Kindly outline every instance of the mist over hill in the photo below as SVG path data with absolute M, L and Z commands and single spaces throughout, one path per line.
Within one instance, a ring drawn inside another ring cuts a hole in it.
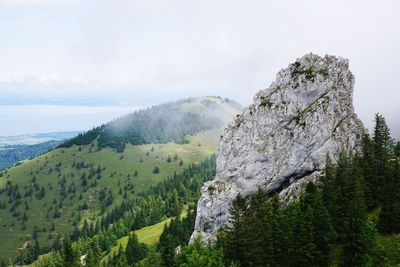
M 110 147 L 117 150 L 118 152 L 122 152 L 126 144 L 139 145 L 153 143 L 164 143 L 168 142 L 185 143 L 185 135 L 192 134 L 200 131 L 223 127 L 236 111 L 240 109 L 240 105 L 228 99 L 224 99 L 217 97 L 208 97 L 204 98 L 190 98 L 155 106 L 126 115 L 91 130 L 65 142 L 61 147 L 69 147 L 73 145 L 87 145 L 97 139 L 99 148 Z

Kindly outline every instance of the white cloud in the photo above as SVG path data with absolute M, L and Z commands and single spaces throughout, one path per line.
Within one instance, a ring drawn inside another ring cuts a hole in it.
M 43 6 L 55 6 L 53 5 L 67 4 L 76 3 L 80 0 L 1 0 L 0 2 L 0 6 L 7 7 L 24 7 Z
M 64 97 L 89 99 L 96 98 L 111 98 L 118 105 L 157 102 L 195 95 L 221 95 L 237 99 L 245 104 L 249 103 L 256 92 L 268 86 L 273 80 L 277 71 L 298 57 L 308 52 L 340 55 L 350 59 L 351 68 L 356 76 L 355 101 L 357 111 L 366 122 L 377 111 L 389 114 L 398 114 L 398 100 L 397 71 L 400 60 L 400 18 L 398 14 L 400 3 L 394 0 L 374 1 L 320 1 L 316 0 L 286 1 L 186 1 L 84 0 L 0 0 L 0 95 L 24 95 L 29 97 L 56 98 Z

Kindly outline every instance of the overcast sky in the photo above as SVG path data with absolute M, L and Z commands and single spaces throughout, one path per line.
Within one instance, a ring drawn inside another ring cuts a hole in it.
M 370 125 L 374 113 L 379 111 L 387 117 L 394 131 L 400 128 L 400 84 L 398 80 L 400 59 L 400 1 L 349 1 L 302 1 L 298 0 L 286 1 L 227 1 L 115 0 L 0 0 L 0 136 L 20 133 L 86 129 L 136 108 L 190 96 L 218 95 L 234 99 L 245 105 L 249 104 L 256 92 L 269 86 L 278 71 L 305 53 L 340 55 L 349 59 L 351 69 L 356 76 L 355 93 L 355 103 L 356 111 L 366 124 Z

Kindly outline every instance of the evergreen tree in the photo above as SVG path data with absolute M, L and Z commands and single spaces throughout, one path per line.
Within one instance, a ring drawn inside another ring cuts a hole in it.
M 381 179 L 378 173 L 378 162 L 375 156 L 375 149 L 374 140 L 370 138 L 370 137 L 367 133 L 363 138 L 363 151 L 362 166 L 365 183 L 365 202 L 368 210 L 372 210 L 380 205 L 380 197 Z
M 79 266 L 79 262 L 78 257 L 73 249 L 69 240 L 65 239 L 64 238 L 63 249 L 63 253 L 62 257 L 63 259 L 63 263 L 64 267 L 74 267 Z
M 331 248 L 335 240 L 335 236 L 336 234 L 332 225 L 330 215 L 323 203 L 322 196 L 315 185 L 311 182 L 309 182 L 302 198 L 301 197 L 300 205 L 301 213 L 305 215 L 305 220 L 310 221 L 312 227 L 313 237 L 312 243 L 315 244 L 315 248 L 308 243 L 309 251 L 307 251 L 307 255 L 312 255 L 311 258 L 310 265 L 317 266 L 327 266 L 330 259 Z
M 181 202 L 179 201 L 179 197 L 176 189 L 173 189 L 171 198 L 170 203 L 170 215 L 176 217 L 174 216 L 179 216 L 181 212 L 182 206 Z
M 153 170 L 154 175 L 155 174 L 159 174 L 160 172 L 160 168 L 157 166 L 155 166 Z
M 84 266 L 89 267 L 94 267 L 98 266 L 98 263 L 94 253 L 91 247 L 90 249 L 89 247 L 85 261 L 86 265 Z
M 223 255 L 221 251 L 212 246 L 208 245 L 204 245 L 200 240 L 196 240 L 193 244 L 183 247 L 181 251 L 178 255 L 175 260 L 175 266 L 184 267 L 224 267 Z
M 245 219 L 247 204 L 245 199 L 239 193 L 233 201 L 229 210 L 229 225 L 224 226 L 220 233 L 219 240 L 220 244 L 219 245 L 223 248 L 225 260 L 228 264 L 231 262 L 246 262 L 246 254 L 245 247 L 242 245 L 246 243 L 247 236 L 246 235 L 246 224 L 244 223 Z
M 126 258 L 129 264 L 133 264 L 145 258 L 148 252 L 147 246 L 145 244 L 139 243 L 137 236 L 135 233 L 134 233 L 129 236 L 127 245 L 125 253 L 126 254 Z
M 348 199 L 349 189 L 347 185 L 348 183 L 349 177 L 351 177 L 351 165 L 349 156 L 342 152 L 339 156 L 338 164 L 336 169 L 334 181 L 334 187 L 336 191 L 336 196 L 332 205 L 334 208 L 331 213 L 332 223 L 334 228 L 338 235 L 339 241 L 343 239 L 344 233 L 344 228 L 348 214 Z
M 393 140 L 390 135 L 390 130 L 386 123 L 385 118 L 381 115 L 376 113 L 375 118 L 374 139 L 375 151 L 375 157 L 378 161 L 378 175 L 383 176 L 385 170 L 385 166 L 387 162 L 393 154 Z
M 173 238 L 169 235 L 165 238 L 165 242 L 164 245 L 161 249 L 160 251 L 161 253 L 161 257 L 163 265 L 163 266 L 168 267 L 173 267 L 174 265 L 175 248 Z
M 342 266 L 365 266 L 367 258 L 367 254 L 371 246 L 369 243 L 367 219 L 367 213 L 364 201 L 364 188 L 362 172 L 360 165 L 360 160 L 356 156 L 351 163 L 352 167 L 351 174 L 345 182 L 345 190 L 343 195 L 343 199 L 347 204 L 347 210 L 343 214 L 344 216 L 342 248 Z
M 336 175 L 336 170 L 329 155 L 327 155 L 326 158 L 326 165 L 324 173 L 320 180 L 322 185 L 322 197 L 325 208 L 326 207 L 330 214 L 334 214 L 335 212 L 336 206 L 335 208 L 335 203 L 337 196 L 337 191 L 335 179 Z
M 293 252 L 292 250 L 294 260 L 292 264 L 296 263 L 297 266 L 316 266 L 316 260 L 317 248 L 314 242 L 315 235 L 312 223 L 312 219 L 314 215 L 314 211 L 309 207 L 305 207 L 304 210 L 298 208 L 298 212 L 299 211 L 293 219 L 295 223 L 294 222 L 293 237 Z
M 400 141 L 397 141 L 394 148 L 394 154 L 396 157 L 400 157 Z
M 388 164 L 385 172 L 384 185 L 383 189 L 384 193 L 382 197 L 382 207 L 380 215 L 379 224 L 379 228 L 382 233 L 388 234 L 399 233 L 400 231 L 400 165 L 399 160 L 395 160 Z

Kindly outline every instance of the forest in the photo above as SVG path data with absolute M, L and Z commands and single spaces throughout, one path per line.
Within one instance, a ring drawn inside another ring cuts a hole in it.
M 114 149 L 118 152 L 123 152 L 125 144 L 137 145 L 155 143 L 167 143 L 173 141 L 180 144 L 187 142 L 183 136 L 214 128 L 223 127 L 223 122 L 219 118 L 209 115 L 192 112 L 185 110 L 182 106 L 195 100 L 188 99 L 155 106 L 129 114 L 114 120 L 109 123 L 95 128 L 85 133 L 80 134 L 76 137 L 69 140 L 62 144 L 61 147 L 69 147 L 73 145 L 86 145 L 91 143 L 97 139 L 99 148 L 110 147 Z M 217 105 L 211 101 L 208 101 L 207 105 Z
M 131 200 L 126 200 L 102 216 L 92 221 L 85 220 L 82 226 L 76 225 L 72 232 L 57 236 L 51 246 L 41 246 L 37 237 L 37 232 L 41 230 L 36 227 L 31 235 L 31 239 L 27 251 L 19 255 L 14 263 L 19 265 L 32 263 L 42 254 L 49 253 L 44 259 L 37 262 L 35 266 L 79 266 L 79 255 L 90 254 L 97 255 L 91 266 L 117 266 L 117 261 L 121 260 L 121 253 L 113 254 L 105 261 L 100 262 L 102 258 L 111 252 L 112 247 L 116 245 L 119 238 L 129 235 L 135 236 L 131 231 L 156 223 L 170 217 L 177 217 L 177 221 L 180 222 L 179 216 L 185 209 L 187 212 L 186 220 L 194 223 L 193 204 L 199 197 L 200 189 L 204 182 L 212 179 L 215 175 L 215 156 L 204 160 L 199 164 L 193 164 L 180 173 L 174 175 Z M 188 227 L 186 236 L 191 235 L 192 227 Z M 74 265 L 68 265 L 65 261 L 72 261 Z M 146 248 L 144 255 L 151 251 Z M 6 266 L 4 260 L 0 266 Z M 169 225 L 175 225 L 174 221 Z
M 215 158 L 211 158 L 198 165 L 193 165 L 181 174 L 177 174 L 147 191 L 131 202 L 125 202 L 94 222 L 88 222 L 65 237 L 57 239 L 51 248 L 41 248 L 37 241 L 30 247 L 27 255 L 19 257 L 19 262 L 34 261 L 42 252 L 53 251 L 37 262 L 35 266 L 82 266 L 82 262 L 87 266 L 288 266 L 397 266 L 400 262 L 400 164 L 400 143 L 393 140 L 384 118 L 377 114 L 375 120 L 376 124 L 372 136 L 366 134 L 363 139 L 363 155 L 342 152 L 336 165 L 327 157 L 327 165 L 323 176 L 317 181 L 308 183 L 299 199 L 287 204 L 281 203 L 277 194 L 269 194 L 260 188 L 254 196 L 245 198 L 239 194 L 231 205 L 229 223 L 219 231 L 217 244 L 213 245 L 203 244 L 199 239 L 188 245 L 189 238 L 193 231 L 195 216 L 195 202 L 198 198 L 201 186 L 204 181 L 212 179 L 215 174 Z M 151 247 L 139 242 L 134 230 L 157 222 L 166 217 L 174 217 L 170 223 L 166 224 L 156 247 Z M 117 244 L 116 240 L 123 236 L 129 236 L 126 247 Z M 111 247 L 119 246 L 110 255 Z M 185 209 L 187 212 L 186 216 L 180 216 Z M 80 260 L 81 255 L 85 255 L 85 261 Z

